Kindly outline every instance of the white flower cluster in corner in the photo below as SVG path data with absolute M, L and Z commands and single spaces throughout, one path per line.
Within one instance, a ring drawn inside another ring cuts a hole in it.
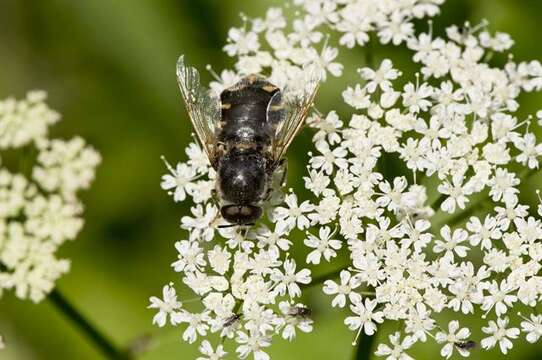
M 278 193 L 268 205 L 267 218 L 248 231 L 239 228 L 217 229 L 222 220 L 211 198 L 215 175 L 200 148 L 192 143 L 186 150 L 189 160 L 169 168 L 170 174 L 164 176 L 162 186 L 177 201 L 193 200 L 192 215 L 181 218 L 181 227 L 189 232 L 187 238 L 175 244 L 179 258 L 171 266 L 200 301 L 197 305 L 179 299 L 173 284 L 165 285 L 162 298 L 152 297 L 150 307 L 159 310 L 153 321 L 160 327 L 168 323 L 184 328 L 183 339 L 191 343 L 216 333 L 234 340 L 238 358 L 269 359 L 266 349 L 275 335 L 292 340 L 296 327 L 307 333 L 312 327 L 307 305 L 298 304 L 302 289 L 311 282 L 311 273 L 289 251 L 293 232 L 305 231 L 306 265 L 333 261 L 341 252 L 349 255 L 350 263 L 343 267 L 338 279 L 324 281 L 323 292 L 332 297 L 330 305 L 351 310 L 343 323 L 357 334 L 372 335 L 384 321 L 397 322 L 400 330 L 389 336 L 390 344 L 378 344 L 376 354 L 390 360 L 412 358 L 406 353 L 417 344 L 432 340 L 442 345 L 441 356 L 448 359 L 455 352 L 466 357 L 477 342 L 484 350 L 498 346 L 505 355 L 522 333 L 527 342 L 536 342 L 542 334 L 542 316 L 535 311 L 542 294 L 542 202 L 538 211 L 519 202 L 519 184 L 538 170 L 542 147 L 535 137 L 533 118 L 517 119 L 518 99 L 521 93 L 542 90 L 542 65 L 537 61 L 516 63 L 507 53 L 514 43 L 508 34 L 486 32 L 487 24 L 447 28 L 445 38 L 414 31 L 413 20 L 437 15 L 444 0 L 294 0 L 296 17 L 289 27 L 281 9 L 270 8 L 265 18 L 245 19 L 244 27 L 230 29 L 225 52 L 236 58 L 235 71 L 224 70 L 210 88 L 217 94 L 248 73 L 263 73 L 279 86 L 295 83 L 308 63 L 319 66 L 324 80 L 327 74 L 340 76 L 344 68 L 328 34 L 335 33 L 341 47 L 349 49 L 374 41 L 408 48 L 420 72 L 406 77 L 388 58 L 375 65 L 365 63 L 341 95 L 351 112 L 341 119 L 336 109 L 314 114 L 308 121 L 315 130 L 305 186 L 315 196 L 301 201 L 294 192 Z M 214 348 L 208 340 L 202 340 L 200 359 L 220 359 L 226 355 L 224 343 Z M 487 325 L 478 330 L 460 326 L 461 320 L 482 312 Z M 458 319 L 442 325 L 440 313 L 452 314 Z
M 50 139 L 48 133 L 49 127 L 60 120 L 60 116 L 46 105 L 46 93 L 42 91 L 33 91 L 28 93 L 25 99 L 19 100 L 9 98 L 0 102 L 0 153 L 3 157 L 0 164 L 0 298 L 4 290 L 13 290 L 18 298 L 39 302 L 52 290 L 57 279 L 69 270 L 70 260 L 56 258 L 56 251 L 66 240 L 74 240 L 83 226 L 83 207 L 77 197 L 78 191 L 89 187 L 94 178 L 96 166 L 101 162 L 100 154 L 78 137 L 68 140 Z

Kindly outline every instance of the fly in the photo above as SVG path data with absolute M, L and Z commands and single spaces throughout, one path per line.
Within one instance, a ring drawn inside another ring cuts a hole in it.
M 231 226 L 240 225 L 251 225 L 263 215 L 262 205 L 272 196 L 274 175 L 281 169 L 285 172 L 285 152 L 302 127 L 315 98 L 319 84 L 319 77 L 309 74 L 307 82 L 298 86 L 295 90 L 281 89 L 258 75 L 249 75 L 231 87 L 222 91 L 219 98 L 211 95 L 209 91 L 201 86 L 199 74 L 195 68 L 187 66 L 182 55 L 177 62 L 177 79 L 190 118 L 199 140 L 217 174 L 214 193 L 218 199 L 221 215 Z
M 297 306 L 291 307 L 289 311 L 289 315 L 293 317 L 301 318 L 306 319 L 304 318 L 308 318 L 312 315 L 312 311 L 310 308 L 298 305 Z
M 469 340 L 467 341 L 454 343 L 454 345 L 460 349 L 465 350 L 472 350 L 476 348 L 477 347 L 477 343 L 475 341 Z
M 241 318 L 241 314 L 233 314 L 227 318 L 224 323 L 223 326 L 225 328 L 229 327 L 235 323 Z

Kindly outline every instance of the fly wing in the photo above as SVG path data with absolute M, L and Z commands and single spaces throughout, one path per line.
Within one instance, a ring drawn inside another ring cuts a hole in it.
M 301 129 L 312 105 L 319 87 L 320 79 L 320 75 L 317 71 L 307 69 L 304 81 L 294 87 L 286 88 L 282 93 L 278 93 L 272 98 L 268 108 L 268 118 L 275 128 L 275 134 L 272 146 L 273 157 L 275 164 L 279 163 L 285 154 L 288 148 L 297 134 Z
M 176 71 L 179 87 L 187 109 L 189 116 L 198 138 L 212 165 L 216 157 L 216 125 L 220 119 L 220 103 L 219 99 L 211 95 L 210 91 L 201 86 L 199 73 L 195 68 L 186 65 L 184 59 L 184 54 L 178 58 Z

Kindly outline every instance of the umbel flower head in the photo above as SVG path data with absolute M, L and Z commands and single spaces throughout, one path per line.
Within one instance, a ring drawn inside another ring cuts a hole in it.
M 51 139 L 48 135 L 49 127 L 60 120 L 60 115 L 45 105 L 46 93 L 42 91 L 32 91 L 22 100 L 9 98 L 0 102 L 0 155 L 4 155 L 3 151 L 12 151 L 0 164 L 0 298 L 4 290 L 13 290 L 18 298 L 39 302 L 52 290 L 57 279 L 69 270 L 70 260 L 57 258 L 55 252 L 66 240 L 74 240 L 83 226 L 83 207 L 77 196 L 78 191 L 89 187 L 94 178 L 95 169 L 101 160 L 100 155 L 81 138 L 77 137 L 69 140 Z M 14 162 L 12 154 L 14 150 L 17 154 Z
M 199 342 L 206 359 L 223 358 L 228 342 L 212 348 L 213 334 L 235 341 L 233 348 L 239 358 L 269 359 L 266 351 L 274 336 L 292 340 L 297 330 L 308 332 L 314 327 L 306 305 L 298 302 L 304 288 L 311 286 L 313 269 L 323 262 L 335 262 L 339 254 L 347 254 L 350 261 L 338 268 L 339 279 L 329 278 L 321 287 L 333 306 L 350 310 L 343 323 L 358 336 L 373 335 L 383 322 L 396 322 L 400 330 L 389 335 L 389 343 L 377 345 L 376 355 L 389 359 L 410 359 L 409 350 L 431 340 L 442 346 L 441 357 L 468 356 L 476 343 L 486 350 L 497 346 L 505 355 L 520 338 L 533 343 L 539 339 L 542 327 L 536 308 L 542 292 L 541 264 L 542 211 L 519 202 L 519 185 L 538 171 L 542 147 L 535 135 L 533 117 L 517 119 L 520 94 L 542 90 L 542 65 L 537 61 L 517 63 L 507 52 L 514 44 L 509 34 L 487 32 L 487 22 L 475 27 L 468 24 L 446 28 L 445 36 L 434 36 L 431 22 L 426 32 L 416 33 L 413 21 L 437 15 L 444 0 L 349 0 L 294 0 L 296 18 L 289 25 L 280 8 L 270 8 L 264 18 L 244 19 L 243 27 L 230 29 L 224 51 L 236 59 L 235 70 L 224 70 L 210 86 L 215 94 L 234 84 L 242 75 L 262 73 L 278 86 L 294 86 L 308 64 L 317 66 L 324 82 L 328 76 L 341 76 L 344 69 L 339 52 L 366 45 L 370 40 L 407 49 L 419 71 L 415 74 L 405 74 L 388 58 L 375 63 L 360 63 L 357 79 L 350 79 L 341 96 L 351 111 L 343 118 L 336 109 L 314 112 L 308 122 L 313 130 L 313 143 L 304 183 L 313 196 L 307 199 L 277 187 L 266 211 L 267 218 L 250 228 L 217 228 L 223 221 L 211 197 L 215 175 L 198 144 L 190 144 L 186 151 L 189 160 L 169 169 L 161 185 L 178 201 L 193 201 L 192 214 L 182 217 L 180 226 L 189 233 L 175 245 L 179 258 L 171 265 L 194 294 L 179 297 L 173 285 L 165 285 L 163 299 L 151 298 L 151 307 L 158 309 L 155 324 L 181 326 L 185 342 Z M 304 263 L 290 253 L 291 237 L 301 232 L 309 252 Z M 486 325 L 470 330 L 462 322 L 481 313 Z M 199 306 L 183 304 L 184 298 L 201 298 Z M 442 323 L 444 313 L 455 320 Z

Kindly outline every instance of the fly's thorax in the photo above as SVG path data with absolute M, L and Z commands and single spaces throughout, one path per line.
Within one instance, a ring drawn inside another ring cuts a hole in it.
M 257 204 L 263 200 L 266 194 L 269 183 L 266 158 L 258 151 L 249 147 L 234 147 L 227 152 L 219 161 L 218 165 L 217 182 L 217 188 L 223 204 Z
M 230 146 L 249 146 L 261 149 L 271 146 L 275 130 L 274 124 L 270 122 L 268 113 L 269 107 L 276 94 L 280 92 L 278 88 L 265 80 L 252 75 L 245 78 L 230 88 L 224 90 L 221 94 L 221 119 L 217 136 L 219 141 Z

